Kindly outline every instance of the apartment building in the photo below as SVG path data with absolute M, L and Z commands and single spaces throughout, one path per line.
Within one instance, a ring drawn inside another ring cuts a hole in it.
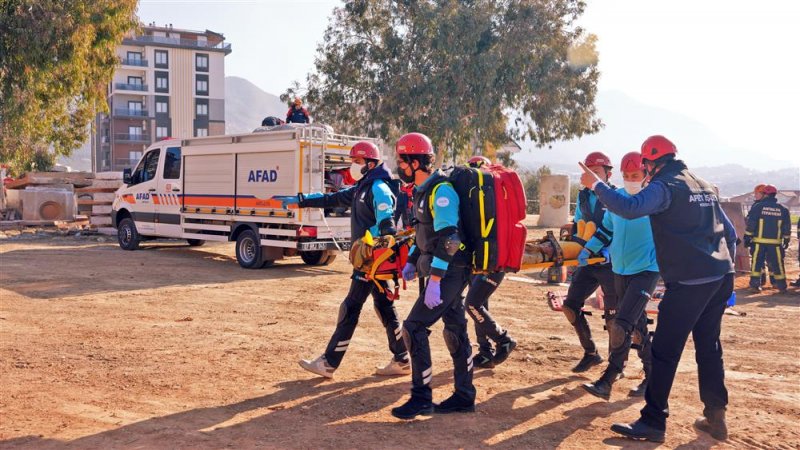
M 142 28 L 139 34 L 126 37 L 117 50 L 120 63 L 109 86 L 108 97 L 109 113 L 98 115 L 94 128 L 92 145 L 95 171 L 119 171 L 134 166 L 145 149 L 153 142 L 169 137 L 180 138 L 225 134 L 224 83 L 224 59 L 232 50 L 222 34 L 210 31 L 193 31 L 173 28 L 171 24 L 163 27 L 151 24 Z

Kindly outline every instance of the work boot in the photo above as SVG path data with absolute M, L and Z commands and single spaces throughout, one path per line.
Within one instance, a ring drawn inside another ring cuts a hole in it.
M 628 438 L 639 440 L 645 440 L 658 443 L 663 443 L 665 440 L 665 432 L 644 423 L 640 420 L 638 420 L 630 424 L 616 423 L 611 426 L 611 430 Z
M 313 360 L 301 360 L 299 363 L 301 367 L 308 371 L 327 378 L 333 378 L 333 374 L 336 369 L 328 364 L 324 354 Z
M 715 409 L 704 413 L 704 417 L 697 419 L 694 423 L 695 428 L 711 435 L 714 439 L 722 441 L 726 440 L 728 436 L 727 426 L 725 420 L 725 409 Z
M 645 393 L 648 382 L 648 378 L 646 376 L 639 384 L 638 386 L 630 390 L 628 394 L 629 397 L 644 397 Z
M 409 360 L 403 361 L 396 361 L 393 357 L 389 363 L 384 366 L 378 366 L 375 372 L 376 375 L 385 376 L 392 376 L 407 375 L 411 374 L 411 366 Z
M 762 287 L 758 286 L 750 286 L 750 291 L 753 293 L 761 293 L 762 291 Z
M 587 383 L 583 384 L 583 388 L 593 395 L 608 401 L 609 401 L 613 383 L 618 379 L 618 375 L 610 372 L 611 371 L 606 371 L 598 380 L 593 383 Z
M 507 332 L 504 333 L 505 341 L 497 346 L 493 360 L 494 365 L 498 365 L 504 362 L 508 358 L 510 354 L 517 346 L 517 342 L 512 338 L 507 336 Z
M 412 419 L 418 415 L 429 415 L 433 413 L 434 409 L 432 402 L 416 398 L 412 396 L 408 401 L 399 407 L 396 407 L 391 410 L 391 414 L 395 417 L 400 419 L 407 420 Z
M 479 353 L 473 360 L 475 367 L 489 369 L 496 367 L 493 361 L 493 355 L 491 354 Z
M 796 287 L 800 287 L 800 279 L 799 277 L 797 281 L 796 279 L 796 281 L 792 283 L 792 286 Z
M 592 367 L 600 364 L 604 361 L 602 357 L 596 352 L 592 353 L 585 353 L 583 357 L 576 366 L 572 368 L 572 372 L 579 373 L 584 372 L 588 370 Z
M 455 392 L 454 394 L 440 403 L 434 405 L 434 412 L 438 414 L 460 413 L 473 412 L 475 411 L 475 404 L 474 400 L 467 400 Z

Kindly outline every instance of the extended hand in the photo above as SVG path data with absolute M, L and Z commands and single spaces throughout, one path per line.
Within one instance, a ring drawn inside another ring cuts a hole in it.
M 401 272 L 402 276 L 405 281 L 409 281 L 413 280 L 416 276 L 416 268 L 413 264 L 407 263 L 406 263 Z
M 438 280 L 429 279 L 425 292 L 424 304 L 430 309 L 433 309 L 438 306 L 442 304 L 441 294 L 441 290 L 440 281 Z

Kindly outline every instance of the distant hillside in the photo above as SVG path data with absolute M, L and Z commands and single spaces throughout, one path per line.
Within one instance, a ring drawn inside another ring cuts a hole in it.
M 288 107 L 276 96 L 265 92 L 244 78 L 230 76 L 225 78 L 225 109 L 226 133 L 230 134 L 250 132 L 261 124 L 263 118 L 269 116 L 284 118 Z
M 550 163 L 573 164 L 588 153 L 596 150 L 605 151 L 616 162 L 627 152 L 638 150 L 641 143 L 648 135 L 661 134 L 668 136 L 678 147 L 680 156 L 691 167 L 712 167 L 728 164 L 736 164 L 761 170 L 773 170 L 798 165 L 798 161 L 788 162 L 771 158 L 767 150 L 737 148 L 714 133 L 701 122 L 680 113 L 641 103 L 621 92 L 615 91 L 599 91 L 596 102 L 599 116 L 606 125 L 599 133 L 578 139 L 553 144 L 551 148 L 534 149 L 532 143 L 523 143 L 523 151 L 516 156 L 520 160 L 533 163 Z

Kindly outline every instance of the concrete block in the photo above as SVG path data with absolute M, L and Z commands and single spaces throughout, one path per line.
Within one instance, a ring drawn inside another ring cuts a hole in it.
M 91 209 L 93 215 L 110 215 L 111 213 L 111 209 L 112 209 L 111 205 L 93 205 Z
M 109 193 L 97 192 L 99 193 L 94 193 L 92 196 L 93 200 L 97 202 L 113 202 L 115 198 L 115 193 Z
M 20 200 L 22 204 L 22 216 L 23 220 L 73 220 L 77 210 L 77 205 L 74 193 L 63 190 L 25 189 L 19 192 Z
M 743 204 L 738 202 L 720 202 L 721 207 L 732 223 L 736 231 L 737 236 L 741 239 L 743 238 L 746 226 L 746 219 L 743 210 Z M 736 252 L 735 271 L 750 272 L 750 257 L 749 250 L 741 243 L 737 247 Z
M 123 184 L 121 180 L 102 180 L 94 179 L 91 185 L 91 188 L 116 189 L 122 186 Z
M 545 175 L 540 178 L 539 195 L 540 212 L 538 224 L 539 227 L 560 227 L 569 221 L 570 184 L 568 175 Z
M 89 220 L 90 224 L 100 227 L 111 227 L 112 223 L 111 216 L 91 216 Z
M 123 180 L 123 172 L 98 172 L 94 174 L 94 180 Z

